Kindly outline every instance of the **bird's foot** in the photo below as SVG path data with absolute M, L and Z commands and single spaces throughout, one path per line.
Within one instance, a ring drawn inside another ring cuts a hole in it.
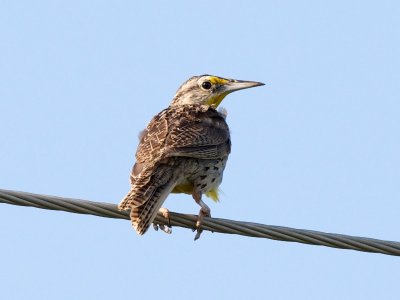
M 171 235 L 172 231 L 170 223 L 170 219 L 169 210 L 166 208 L 160 208 L 159 211 L 166 220 L 167 218 L 167 225 L 159 224 L 157 224 L 153 223 L 153 227 L 157 232 L 159 228 L 160 229 L 164 232 Z
M 158 230 L 159 229 L 164 232 L 171 235 L 172 231 L 171 227 L 170 227 L 166 225 L 159 224 L 153 223 L 153 227 L 157 232 Z
M 207 207 L 202 207 L 199 212 L 198 218 L 196 224 L 196 228 L 197 232 L 195 236 L 194 240 L 196 240 L 200 238 L 202 231 L 203 233 L 202 225 L 204 217 L 211 217 L 210 209 L 206 206 Z
M 171 227 L 170 222 L 170 213 L 168 209 L 163 207 L 162 207 L 159 209 L 159 213 L 161 213 L 163 217 L 167 220 L 167 226 L 170 227 Z

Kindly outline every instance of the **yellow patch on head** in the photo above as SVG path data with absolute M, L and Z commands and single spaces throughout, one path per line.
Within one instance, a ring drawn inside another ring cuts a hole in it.
M 213 85 L 223 85 L 229 82 L 229 80 L 219 77 L 213 76 L 209 76 L 208 79 Z
M 209 105 L 213 107 L 213 108 L 217 108 L 222 101 L 229 93 L 230 92 L 224 92 L 224 93 L 213 95 L 207 100 L 207 105 Z M 213 76 L 209 76 L 208 79 L 213 85 L 215 85 L 219 86 L 227 84 L 229 81 L 229 80 L 219 77 Z
M 214 109 L 217 108 L 222 101 L 225 97 L 225 96 L 229 94 L 230 93 L 227 92 L 220 94 L 210 97 L 207 101 L 207 105 L 209 105 L 213 107 Z

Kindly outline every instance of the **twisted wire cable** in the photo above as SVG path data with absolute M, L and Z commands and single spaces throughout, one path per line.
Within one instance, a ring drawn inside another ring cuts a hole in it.
M 396 256 L 400 256 L 400 242 L 388 241 L 368 238 L 337 234 L 285 227 L 238 221 L 215 218 L 204 218 L 203 225 L 203 229 L 208 231 L 262 238 L 330 247 L 360 251 L 378 253 Z M 97 202 L 36 194 L 14 191 L 0 189 L 0 203 L 24 206 L 30 206 L 43 209 L 57 210 L 82 214 L 88 214 L 97 216 L 110 218 L 129 219 L 129 213 L 124 211 L 119 211 L 116 204 Z M 197 220 L 197 216 L 170 212 L 170 219 L 168 220 L 159 213 L 154 222 L 155 224 L 176 226 L 193 229 Z

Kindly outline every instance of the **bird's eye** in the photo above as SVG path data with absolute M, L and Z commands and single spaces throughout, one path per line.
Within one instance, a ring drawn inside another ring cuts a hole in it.
M 209 90 L 212 86 L 211 82 L 207 81 L 204 81 L 202 84 L 202 88 L 206 90 Z

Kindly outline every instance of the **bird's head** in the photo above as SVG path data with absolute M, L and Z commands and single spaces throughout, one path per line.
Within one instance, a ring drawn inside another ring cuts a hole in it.
M 247 81 L 231 79 L 228 79 L 210 75 L 193 76 L 184 83 L 181 86 L 177 91 L 171 103 L 171 106 L 177 106 L 189 104 L 197 104 L 208 105 L 216 108 L 229 93 L 239 90 L 264 85 L 263 83 L 259 82 Z

